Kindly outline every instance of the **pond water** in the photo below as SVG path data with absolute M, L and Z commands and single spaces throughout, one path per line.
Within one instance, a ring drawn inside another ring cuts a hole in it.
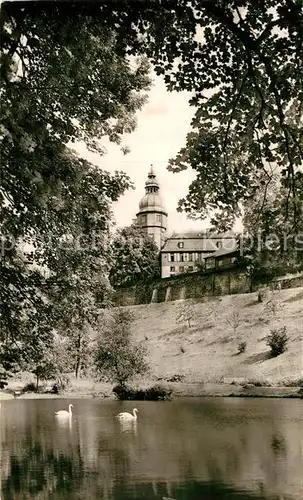
M 110 499 L 117 500 L 167 499 L 182 500 L 226 500 L 237 499 L 298 500 L 303 498 L 303 400 L 220 398 L 192 398 L 163 402 L 135 402 L 139 411 L 137 423 L 122 427 L 114 416 L 119 412 L 132 410 L 133 403 L 107 400 L 23 400 L 1 401 L 1 500 L 53 499 L 76 500 Z M 61 421 L 54 417 L 55 411 L 66 408 L 70 402 L 74 405 L 72 418 Z

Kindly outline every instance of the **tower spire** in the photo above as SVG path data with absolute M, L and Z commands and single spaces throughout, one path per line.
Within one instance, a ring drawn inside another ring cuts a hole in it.
M 161 248 L 163 238 L 167 225 L 167 213 L 164 207 L 160 194 L 160 186 L 153 168 L 153 164 L 151 164 L 145 184 L 145 194 L 139 204 L 139 211 L 136 215 L 139 226 L 150 236 L 154 239 L 159 249 Z

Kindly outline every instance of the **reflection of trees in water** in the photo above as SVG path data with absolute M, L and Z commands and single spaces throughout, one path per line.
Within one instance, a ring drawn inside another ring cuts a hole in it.
M 230 500 L 234 499 L 241 500 L 264 500 L 267 498 L 271 500 L 290 500 L 290 497 L 273 496 L 267 497 L 265 494 L 257 492 L 251 493 L 245 489 L 241 490 L 224 483 L 218 481 L 214 482 L 201 482 L 192 480 L 188 482 L 177 482 L 169 483 L 161 481 L 157 482 L 139 482 L 135 484 L 122 485 L 116 484 L 113 490 L 113 498 L 116 500 L 128 500 L 155 499 L 172 500 L 176 499 L 204 500 Z
M 209 403 L 201 404 L 201 400 L 197 406 L 188 403 L 180 404 L 169 403 L 161 415 L 161 406 L 148 408 L 148 418 L 141 417 L 138 423 L 138 462 L 130 466 L 130 479 L 135 481 L 150 471 L 153 478 L 157 479 L 164 478 L 174 482 L 178 479 L 190 484 L 194 477 L 199 481 L 230 484 L 238 488 L 258 490 L 258 484 L 264 484 L 262 495 L 286 494 L 290 491 L 297 495 L 300 487 L 303 467 L 303 457 L 299 455 L 299 440 L 300 432 L 296 420 L 280 418 L 278 404 L 275 408 L 271 402 L 267 405 L 272 413 L 267 412 L 266 400 L 260 404 L 261 412 L 256 404 L 255 414 L 247 411 L 248 406 L 239 401 L 239 408 L 234 408 L 235 402 L 224 404 Z M 211 410 L 217 406 L 216 412 Z M 148 449 L 148 453 L 143 451 Z
M 286 447 L 286 443 L 284 437 L 281 435 L 273 434 L 271 440 L 271 448 L 274 454 L 280 456 L 278 455 L 283 455 L 285 456 L 287 452 Z
M 251 489 L 261 498 L 281 492 L 281 496 L 287 493 L 287 484 L 294 490 L 300 481 L 303 464 L 299 439 L 301 419 L 287 420 L 280 418 L 249 415 L 244 418 L 240 401 L 239 408 L 228 409 L 235 403 L 220 404 L 215 402 L 194 404 L 174 402 L 142 405 L 139 419 L 135 426 L 121 426 L 113 416 L 117 410 L 113 408 L 111 417 L 103 402 L 101 407 L 94 402 L 78 417 L 73 418 L 71 425 L 67 422 L 55 422 L 53 415 L 39 422 L 35 417 L 31 426 L 29 422 L 20 425 L 16 432 L 8 425 L 6 429 L 4 442 L 10 463 L 3 481 L 4 499 L 26 500 L 35 496 L 40 499 L 55 499 L 60 496 L 66 500 L 85 499 L 113 499 L 118 500 L 167 497 L 192 500 L 228 498 L 228 492 L 238 499 L 250 498 L 247 493 L 242 495 L 239 489 Z
M 83 471 L 83 465 L 80 459 L 72 455 L 68 456 L 54 454 L 53 450 L 44 450 L 40 444 L 29 444 L 24 441 L 22 456 L 12 455 L 10 459 L 10 473 L 3 485 L 3 496 L 4 500 L 17 499 L 24 500 L 38 496 L 41 492 L 43 495 L 38 498 L 50 498 L 50 495 L 73 492 L 70 498 L 75 498 L 76 494 L 79 489 L 84 476 Z

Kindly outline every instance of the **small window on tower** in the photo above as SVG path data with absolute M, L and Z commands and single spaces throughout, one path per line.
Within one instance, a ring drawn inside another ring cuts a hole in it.
M 147 220 L 147 215 L 142 215 L 141 218 L 141 220 L 144 224 Z
M 182 242 L 178 242 L 178 248 L 183 248 L 184 247 L 184 243 Z
M 156 215 L 156 220 L 157 222 L 161 222 L 161 215 L 159 214 Z

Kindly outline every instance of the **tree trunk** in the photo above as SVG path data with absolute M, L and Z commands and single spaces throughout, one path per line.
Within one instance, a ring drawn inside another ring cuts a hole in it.
M 77 379 L 78 379 L 80 375 L 81 363 L 81 343 L 82 337 L 81 332 L 79 332 L 77 340 L 76 348 L 77 350 L 76 360 L 75 369 L 75 375 Z
M 75 368 L 75 375 L 77 379 L 79 378 L 80 374 L 81 363 L 81 359 L 80 352 L 77 356 Z
M 37 372 L 36 374 L 36 389 L 38 392 L 39 380 L 39 376 Z

